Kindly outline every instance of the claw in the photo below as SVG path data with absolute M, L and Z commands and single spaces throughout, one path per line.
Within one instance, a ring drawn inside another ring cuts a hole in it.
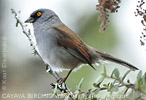
M 62 85 L 58 84 L 57 83 L 57 88 L 62 92 L 66 93 L 70 91 L 69 90 L 66 85 L 65 83 L 60 84 Z M 51 88 L 54 89 L 56 85 L 53 83 L 49 84 L 53 87 Z
M 65 83 L 65 78 L 61 78 L 57 80 L 57 82 L 59 85 L 63 85 L 61 84 Z

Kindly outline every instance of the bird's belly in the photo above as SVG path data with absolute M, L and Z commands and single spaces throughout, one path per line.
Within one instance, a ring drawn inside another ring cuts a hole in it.
M 47 31 L 43 30 L 41 31 L 42 33 L 41 35 L 37 33 L 35 33 L 35 38 L 37 42 L 37 47 L 39 52 L 38 52 L 41 57 L 45 63 L 49 65 L 50 66 L 52 70 L 56 71 L 60 71 L 68 69 L 73 69 L 77 67 L 82 64 L 82 61 L 77 58 L 69 53 L 70 52 L 67 52 L 65 48 L 59 45 L 58 44 L 56 38 L 58 36 L 54 34 L 56 33 L 52 30 L 53 31 L 48 33 L 50 34 L 42 34 L 44 33 Z
M 64 70 L 77 68 L 78 66 L 82 64 L 82 63 L 79 59 L 75 58 L 76 57 L 72 55 L 66 51 L 64 47 L 56 45 L 57 46 L 53 45 L 54 46 L 50 45 L 42 46 L 42 45 L 38 45 L 38 47 L 40 55 L 45 63 L 46 63 L 50 66 L 52 70 L 57 71 L 57 72 L 60 71 Z M 44 45 L 46 44 L 42 44 Z

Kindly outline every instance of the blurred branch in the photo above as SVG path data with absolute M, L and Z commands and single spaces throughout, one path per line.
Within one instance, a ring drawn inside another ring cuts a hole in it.
M 13 9 L 11 9 L 11 10 L 15 17 L 16 21 L 16 26 L 17 28 L 19 23 L 20 24 L 23 32 L 26 36 L 28 39 L 30 43 L 30 47 L 31 45 L 34 51 L 34 54 L 38 54 L 35 47 L 35 43 L 33 41 L 33 37 L 32 36 L 29 28 L 26 27 L 28 26 L 24 24 L 21 20 L 19 16 L 20 12 L 21 11 L 18 12 Z
M 96 6 L 96 10 L 97 10 L 99 14 L 98 17 L 98 21 L 101 21 L 102 22 L 101 25 L 100 31 L 102 32 L 106 30 L 108 26 L 109 20 L 109 15 L 110 13 L 114 13 L 118 12 L 118 8 L 120 8 L 119 3 L 120 5 L 121 0 L 98 0 L 99 4 L 97 5 Z
M 109 21 L 110 23 L 109 16 L 111 13 L 115 13 L 118 12 L 118 8 L 120 8 L 119 3 L 120 5 L 121 0 L 98 0 L 98 3 L 100 4 L 96 5 L 96 10 L 97 10 L 99 14 L 98 17 L 98 21 L 101 21 L 100 31 L 102 32 L 106 30 L 108 26 Z M 143 0 L 137 0 L 138 2 L 136 6 L 136 11 L 134 13 L 136 17 L 138 16 L 142 17 L 141 22 L 141 23 L 144 27 L 142 33 L 141 31 L 140 40 L 141 46 L 145 46 L 145 50 L 146 48 L 146 9 L 144 8 L 145 6 L 145 1 Z
M 144 27 L 142 33 L 141 31 L 140 42 L 143 47 L 144 45 L 146 50 L 146 9 L 144 8 L 146 5 L 144 0 L 138 0 L 138 3 L 136 7 L 136 11 L 134 13 L 136 17 L 139 16 L 141 17 L 141 23 L 143 26 Z

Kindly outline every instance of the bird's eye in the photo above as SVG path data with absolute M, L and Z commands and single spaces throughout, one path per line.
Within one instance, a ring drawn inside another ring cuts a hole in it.
M 37 12 L 37 15 L 38 17 L 42 15 L 42 13 L 41 12 Z

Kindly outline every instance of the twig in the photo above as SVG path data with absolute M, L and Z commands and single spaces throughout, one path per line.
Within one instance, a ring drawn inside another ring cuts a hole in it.
M 131 83 L 128 84 L 123 82 L 122 80 L 112 77 L 106 75 L 105 77 L 110 78 L 108 79 L 112 79 L 117 81 L 122 85 L 120 86 L 124 86 L 128 88 L 127 89 L 131 88 L 133 90 L 141 93 L 146 95 L 146 93 L 135 88 L 135 85 Z
M 33 53 L 38 55 L 38 54 L 35 47 L 35 43 L 33 42 L 33 38 L 31 34 L 30 29 L 27 28 L 27 24 L 26 26 L 21 20 L 19 16 L 19 12 L 17 12 L 13 9 L 11 9 L 12 12 L 15 16 L 15 18 L 17 22 L 16 21 L 16 26 L 17 28 L 19 23 L 20 24 L 23 32 L 26 36 L 28 39 L 30 43 L 30 47 L 31 45 L 34 51 Z

